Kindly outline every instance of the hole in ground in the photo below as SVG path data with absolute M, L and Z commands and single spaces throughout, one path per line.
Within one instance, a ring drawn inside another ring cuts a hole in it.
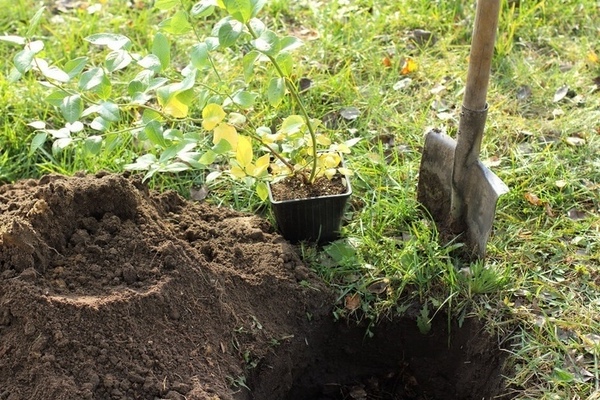
M 419 331 L 414 318 L 406 317 L 380 323 L 373 330 L 374 336 L 370 338 L 365 337 L 365 328 L 340 324 L 328 324 L 307 341 L 308 345 L 293 354 L 287 355 L 290 365 L 273 363 L 274 373 L 260 374 L 260 380 L 251 380 L 252 399 L 257 400 L 417 400 L 460 400 L 505 399 L 510 398 L 503 384 L 502 372 L 506 355 L 499 347 L 498 339 L 486 333 L 482 322 L 468 318 L 460 328 L 456 322 L 448 326 L 448 320 L 441 315 L 433 320 L 431 331 L 425 335 Z M 285 388 L 284 377 L 291 375 L 292 384 Z

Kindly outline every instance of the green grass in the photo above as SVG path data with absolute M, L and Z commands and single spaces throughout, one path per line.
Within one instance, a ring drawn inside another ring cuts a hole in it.
M 303 95 L 316 118 L 354 106 L 362 113 L 355 121 L 341 121 L 332 134 L 344 139 L 357 135 L 363 138 L 347 161 L 355 173 L 352 183 L 355 192 L 344 229 L 345 240 L 323 251 L 308 246 L 302 249 L 318 273 L 339 292 L 336 316 L 372 322 L 402 313 L 414 299 L 428 305 L 429 317 L 440 309 L 459 319 L 471 314 L 483 318 L 508 347 L 512 383 L 521 399 L 600 399 L 599 359 L 600 351 L 600 99 L 597 81 L 600 71 L 598 40 L 600 9 L 594 0 L 504 1 L 489 94 L 490 112 L 481 156 L 512 190 L 499 201 L 494 233 L 489 244 L 486 265 L 457 265 L 450 248 L 440 245 L 434 227 L 419 209 L 415 195 L 424 131 L 434 125 L 455 134 L 465 78 L 474 10 L 472 1 L 302 1 L 272 0 L 266 9 L 267 19 L 271 27 L 301 36 L 306 43 L 298 55 L 300 74 L 313 80 L 313 87 Z M 57 159 L 49 151 L 29 153 L 33 130 L 26 123 L 37 120 L 56 121 L 58 112 L 43 102 L 44 91 L 30 75 L 17 84 L 6 81 L 11 62 L 0 63 L 0 181 L 6 182 L 51 172 L 73 173 L 79 170 L 121 170 L 139 151 L 127 131 L 115 136 L 115 146 L 93 157 L 79 150 Z M 78 9 L 66 14 L 47 14 L 37 34 L 47 42 L 45 58 L 60 61 L 84 54 L 101 59 L 81 38 L 93 33 L 113 31 L 130 36 L 134 42 L 147 46 L 164 14 L 141 4 L 139 10 L 126 7 L 124 1 L 105 2 L 100 11 L 91 15 Z M 250 190 L 232 181 L 211 187 L 210 201 L 242 210 L 268 213 Z M 23 35 L 37 3 L 23 0 L 0 6 L 0 32 Z M 192 185 L 203 185 L 202 175 L 159 175 L 150 183 L 160 189 L 173 188 L 186 195 Z M 410 38 L 413 29 L 431 30 L 435 41 L 415 44 Z M 352 313 L 344 304 L 346 297 L 359 293 L 360 308 Z M 9 61 L 17 48 L 0 41 L 0 57 Z M 266 121 L 289 111 L 287 102 L 278 110 L 263 109 Z M 418 69 L 404 76 L 400 71 L 407 57 L 417 62 Z M 556 90 L 567 84 L 571 94 L 557 102 L 553 101 Z M 409 86 L 398 89 L 398 81 L 410 78 Z M 519 99 L 525 87 L 531 94 Z M 184 49 L 185 39 L 176 44 Z

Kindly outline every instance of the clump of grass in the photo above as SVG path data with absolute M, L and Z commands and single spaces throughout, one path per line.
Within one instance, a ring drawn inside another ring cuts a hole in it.
M 313 83 L 303 95 L 315 115 L 328 118 L 340 138 L 363 137 L 347 161 L 355 171 L 353 200 L 344 229 L 345 239 L 323 250 L 305 246 L 302 251 L 318 273 L 339 293 L 336 315 L 371 323 L 406 312 L 414 302 L 428 305 L 420 310 L 421 325 L 425 330 L 428 317 L 442 310 L 453 318 L 480 317 L 496 332 L 509 353 L 509 382 L 517 399 L 597 398 L 600 392 L 598 370 L 600 351 L 600 162 L 598 77 L 600 70 L 597 23 L 600 11 L 595 1 L 507 1 L 503 5 L 489 96 L 490 110 L 481 156 L 512 190 L 501 198 L 486 264 L 461 265 L 451 256 L 454 244 L 440 245 L 435 229 L 414 199 L 424 131 L 430 126 L 442 127 L 455 134 L 466 72 L 474 2 L 409 0 L 402 2 L 361 0 L 328 2 L 276 0 L 268 4 L 269 23 L 278 30 L 286 30 L 303 38 L 302 75 Z M 94 157 L 80 152 L 58 160 L 48 152 L 30 154 L 28 150 L 33 130 L 26 124 L 33 120 L 52 120 L 55 111 L 40 100 L 42 90 L 28 77 L 18 86 L 5 81 L 11 65 L 3 63 L 0 79 L 0 180 L 9 181 L 50 172 L 107 169 L 117 171 L 136 156 L 136 144 L 124 133 L 112 149 Z M 163 15 L 148 8 L 127 8 L 124 1 L 106 2 L 96 14 L 80 10 L 48 16 L 41 28 L 53 59 L 67 59 L 77 51 L 87 51 L 81 38 L 94 32 L 115 31 L 139 39 L 150 39 Z M 264 210 L 251 191 L 227 185 L 212 187 L 208 201 L 245 210 Z M 35 8 L 34 1 L 19 1 L 13 11 L 18 17 L 0 17 L 0 31 L 22 35 Z M 204 185 L 201 175 L 188 174 L 155 176 L 151 184 L 188 194 L 191 185 Z M 361 114 L 353 120 L 340 117 L 341 108 L 354 106 Z M 0 41 L 1 59 L 10 60 L 12 47 Z M 415 39 L 415 29 L 427 30 L 433 35 L 426 41 Z M 418 67 L 412 71 L 402 69 L 409 58 Z M 561 87 L 568 87 L 565 97 L 555 96 Z

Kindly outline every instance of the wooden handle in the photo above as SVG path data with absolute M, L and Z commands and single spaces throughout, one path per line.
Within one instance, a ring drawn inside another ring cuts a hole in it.
M 500 4 L 500 0 L 478 0 L 470 54 L 466 86 L 463 104 L 467 108 L 474 111 L 484 110 L 486 104 L 486 99 L 491 67 L 491 63 L 494 51 L 495 39 L 498 23 Z

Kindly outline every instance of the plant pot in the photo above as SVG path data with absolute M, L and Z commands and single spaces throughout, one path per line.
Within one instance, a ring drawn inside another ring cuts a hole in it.
M 278 228 L 283 237 L 293 243 L 304 241 L 315 242 L 319 244 L 325 244 L 339 238 L 339 232 L 346 203 L 352 192 L 349 178 L 345 175 L 347 190 L 341 194 L 299 199 L 279 201 L 274 198 L 269 184 L 269 198 Z

